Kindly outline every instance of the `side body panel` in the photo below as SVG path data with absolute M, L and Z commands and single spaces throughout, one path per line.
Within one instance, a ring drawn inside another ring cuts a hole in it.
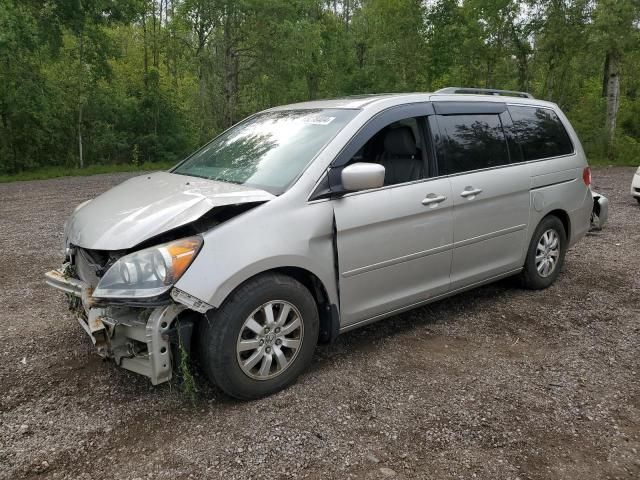
M 529 242 L 538 223 L 549 213 L 556 210 L 560 210 L 566 212 L 569 218 L 569 248 L 577 243 L 588 232 L 590 225 L 590 218 L 593 207 L 593 200 L 590 187 L 585 184 L 582 179 L 583 169 L 588 165 L 585 154 L 578 136 L 565 115 L 556 105 L 548 106 L 558 115 L 568 134 L 574 147 L 574 154 L 530 162 L 531 166 L 531 214 L 527 236 L 527 242 Z M 526 254 L 524 251 L 522 263 Z
M 569 248 L 578 242 L 589 230 L 591 213 L 593 206 L 593 201 L 590 189 L 583 183 L 582 174 L 586 162 L 580 152 L 573 155 L 534 162 L 531 166 L 531 216 L 527 237 L 529 242 L 538 223 L 550 212 L 558 210 L 566 212 L 569 218 Z
M 529 191 L 530 181 L 530 164 L 517 164 L 497 168 L 451 176 L 454 206 L 454 249 L 451 276 L 453 289 L 518 268 L 522 266 L 521 258 L 527 243 L 526 233 L 529 221 L 530 197 Z M 482 191 L 475 196 L 462 196 L 465 190 L 478 189 Z

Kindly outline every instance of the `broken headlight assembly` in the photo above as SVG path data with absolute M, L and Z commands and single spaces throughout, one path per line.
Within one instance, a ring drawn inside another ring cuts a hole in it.
M 202 245 L 203 241 L 199 235 L 170 242 L 135 252 L 122 257 L 114 263 L 100 280 L 93 294 L 96 298 L 130 299 L 153 298 L 165 293 L 183 274 L 197 255 Z

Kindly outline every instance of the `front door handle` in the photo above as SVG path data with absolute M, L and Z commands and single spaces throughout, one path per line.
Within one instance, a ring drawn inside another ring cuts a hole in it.
M 460 195 L 463 197 L 474 197 L 482 192 L 482 189 L 476 188 L 469 186 L 467 186 Z
M 447 197 L 443 195 L 437 195 L 433 193 L 429 193 L 422 201 L 422 204 L 426 206 L 429 205 L 435 206 L 440 203 L 446 200 Z

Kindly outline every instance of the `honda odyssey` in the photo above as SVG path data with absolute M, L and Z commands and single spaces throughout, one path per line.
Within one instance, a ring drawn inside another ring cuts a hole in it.
M 271 394 L 291 384 L 310 363 L 317 343 L 333 341 L 340 333 L 508 276 L 517 276 L 525 288 L 544 289 L 559 276 L 566 252 L 588 231 L 593 204 L 590 171 L 579 139 L 559 106 L 520 92 L 449 88 L 433 93 L 367 95 L 281 106 L 255 114 L 224 132 L 170 170 L 138 176 L 75 208 L 65 230 L 65 257 L 63 267 L 46 273 L 46 283 L 67 293 L 72 307 L 100 355 L 127 369 L 148 376 L 154 385 L 171 380 L 180 355 L 194 355 L 209 379 L 230 395 L 246 400 Z

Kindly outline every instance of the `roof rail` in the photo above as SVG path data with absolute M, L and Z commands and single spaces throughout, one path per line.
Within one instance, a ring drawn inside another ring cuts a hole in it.
M 478 94 L 502 96 L 510 96 L 524 98 L 535 98 L 530 93 L 517 91 L 482 88 L 472 88 L 450 87 L 438 89 L 435 93 L 442 94 Z

